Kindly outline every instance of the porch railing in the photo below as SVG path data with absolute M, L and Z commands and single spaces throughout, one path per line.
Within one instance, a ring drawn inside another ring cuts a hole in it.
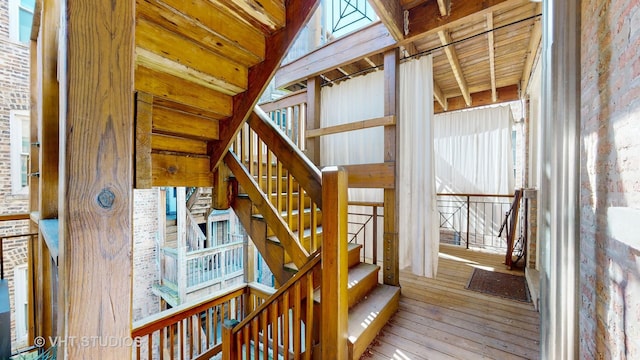
M 244 246 L 243 237 L 239 241 L 215 247 L 187 253 L 186 257 L 187 277 L 187 291 L 192 291 L 198 288 L 208 286 L 243 274 L 244 265 L 243 261 L 244 257 Z
M 161 256 L 160 255 L 161 262 L 162 272 L 162 278 L 163 284 L 172 286 L 177 288 L 178 282 L 178 269 L 179 263 L 178 258 L 178 249 L 168 248 L 160 248 Z
M 202 231 L 190 211 L 187 208 L 186 213 L 186 238 L 188 246 L 188 251 L 194 251 L 199 250 L 204 248 L 206 239 L 206 235 Z
M 440 231 L 440 243 L 476 248 L 480 248 L 501 253 L 507 249 L 507 243 L 506 238 L 500 237 L 500 228 L 513 200 L 513 195 L 481 194 L 452 194 L 438 193 L 437 198 L 437 204 L 439 213 Z
M 222 351 L 222 324 L 229 319 L 240 321 L 269 297 L 274 292 L 267 288 L 258 284 L 248 284 L 244 283 L 229 288 L 205 298 L 193 304 L 178 306 L 133 324 L 131 336 L 133 344 L 133 359 L 209 359 Z
M 379 218 L 384 216 L 379 213 L 379 209 L 384 207 L 384 203 L 372 202 L 349 202 L 348 225 L 348 238 L 350 243 L 362 245 L 361 260 L 368 263 L 377 264 L 378 258 L 378 230 Z

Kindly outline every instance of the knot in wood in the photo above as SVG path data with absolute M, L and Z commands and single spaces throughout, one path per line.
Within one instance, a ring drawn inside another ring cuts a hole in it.
M 97 198 L 97 203 L 98 201 L 99 206 L 105 209 L 110 209 L 113 205 L 115 199 L 115 195 L 111 190 L 104 188 L 100 193 Z
M 177 173 L 177 168 L 173 165 L 172 165 L 168 167 L 167 170 L 170 174 L 173 174 Z

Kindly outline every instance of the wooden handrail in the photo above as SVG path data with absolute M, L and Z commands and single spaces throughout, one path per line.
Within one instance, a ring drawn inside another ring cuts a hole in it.
M 465 193 L 437 193 L 436 196 L 449 196 L 470 197 L 494 197 L 511 198 L 515 195 L 511 194 L 487 194 Z
M 19 213 L 15 214 L 10 214 L 0 215 L 0 221 L 11 221 L 22 220 L 26 220 L 30 219 L 30 214 L 28 213 Z
M 256 106 L 254 110 L 249 117 L 248 122 L 251 127 L 266 144 L 293 176 L 304 188 L 313 201 L 322 209 L 322 180 L 320 171 L 296 146 L 292 141 L 282 134 L 259 106 Z

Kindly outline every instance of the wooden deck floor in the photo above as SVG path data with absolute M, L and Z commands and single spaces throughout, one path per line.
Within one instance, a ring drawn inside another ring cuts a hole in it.
M 428 359 L 539 359 L 539 317 L 532 304 L 513 301 L 476 292 L 465 289 L 474 267 L 505 272 L 502 256 L 471 251 L 443 245 L 440 250 L 439 267 L 437 279 L 429 279 L 416 276 L 406 271 L 401 272 L 401 279 L 402 292 L 398 311 L 383 329 L 365 354 L 361 359 L 394 359 L 405 360 Z

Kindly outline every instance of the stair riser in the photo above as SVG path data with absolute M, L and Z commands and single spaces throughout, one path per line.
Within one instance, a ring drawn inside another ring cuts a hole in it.
M 370 324 L 368 326 L 365 332 L 359 337 L 355 343 L 348 341 L 348 359 L 359 359 L 364 353 L 369 345 L 375 338 L 379 332 L 390 319 L 398 310 L 400 293 L 399 291 L 393 298 Z
M 359 282 L 353 286 L 348 290 L 348 303 L 350 308 L 361 301 L 364 297 L 366 295 L 377 286 L 378 282 L 378 277 L 379 269 L 373 272 Z

